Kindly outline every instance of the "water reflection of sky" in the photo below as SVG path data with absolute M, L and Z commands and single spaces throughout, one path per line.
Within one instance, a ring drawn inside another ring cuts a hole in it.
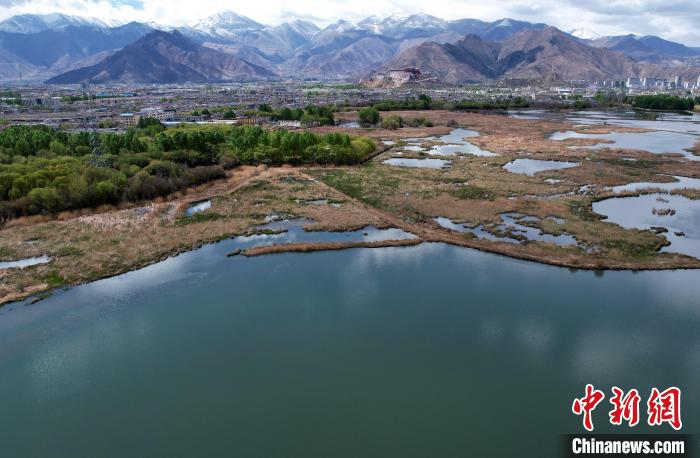
M 641 150 L 656 154 L 671 153 L 680 153 L 690 160 L 700 160 L 700 156 L 697 156 L 685 150 L 693 147 L 700 138 L 696 136 L 673 132 L 662 131 L 640 132 L 613 132 L 606 134 L 591 134 L 572 131 L 559 131 L 552 134 L 549 139 L 560 141 L 568 139 L 578 138 L 602 140 L 603 142 L 593 145 L 575 147 L 583 149 L 592 149 L 615 148 Z
M 517 119 L 544 119 L 556 121 L 566 121 L 581 125 L 609 125 L 640 128 L 655 130 L 665 130 L 683 133 L 700 134 L 700 115 L 696 114 L 690 115 L 671 113 L 657 113 L 657 120 L 644 119 L 631 110 L 592 111 L 583 111 L 569 110 L 559 111 L 537 110 L 517 110 L 508 112 L 510 116 Z
M 450 161 L 439 159 L 429 159 L 397 158 L 391 158 L 383 161 L 383 163 L 392 166 L 407 167 L 424 168 L 437 169 L 441 169 L 445 168 L 450 165 Z
M 2 448 L 10 453 L 22 447 L 56 447 L 75 430 L 82 433 L 81 450 L 94 451 L 106 426 L 134 438 L 129 447 L 147 447 L 136 432 L 149 429 L 149 444 L 154 434 L 182 446 L 206 433 L 208 448 L 223 439 L 210 431 L 209 421 L 235 426 L 242 434 L 234 448 L 248 452 L 261 445 L 266 427 L 286 428 L 290 412 L 297 421 L 318 426 L 278 437 L 285 449 L 297 451 L 319 434 L 337 434 L 360 425 L 350 413 L 360 411 L 362 420 L 378 417 L 395 437 L 421 432 L 420 438 L 483 456 L 478 444 L 444 433 L 449 426 L 487 438 L 495 422 L 508 429 L 532 457 L 527 440 L 535 435 L 538 449 L 557 446 L 560 433 L 580 427 L 580 419 L 570 416 L 570 401 L 589 382 L 604 390 L 612 384 L 646 390 L 650 384 L 692 387 L 698 375 L 700 271 L 606 272 L 602 277 L 435 243 L 412 247 L 231 258 L 224 257 L 235 241 L 207 246 L 164 262 L 180 266 L 159 271 L 163 281 L 119 293 L 99 287 L 107 281 L 76 287 L 31 306 L 17 305 L 0 311 L 0 391 L 7 393 L 0 418 L 8 437 Z M 690 429 L 698 423 L 700 404 L 690 388 L 684 402 L 685 421 Z M 513 418 L 512 411 L 526 411 L 534 405 L 540 410 L 527 425 Z M 188 434 L 165 436 L 165 432 L 189 423 Z M 343 422 L 323 422 L 329 405 Z M 192 410 L 207 421 L 201 426 L 191 424 Z M 448 416 L 438 429 L 431 428 L 436 418 Z M 424 418 L 431 405 L 440 416 Z M 79 446 L 63 443 L 61 450 L 74 451 Z M 475 419 L 469 408 L 489 414 Z M 13 316 L 29 314 L 32 320 L 13 320 Z M 41 431 L 42 441 L 26 440 Z M 55 422 L 54 411 L 61 411 L 61 422 Z M 31 418 L 32 429 L 23 428 Z M 149 268 L 132 273 L 137 277 Z
M 434 156 L 472 155 L 475 156 L 487 157 L 498 156 L 498 154 L 482 149 L 466 139 L 477 137 L 480 135 L 477 131 L 460 128 L 456 128 L 446 135 L 421 138 L 405 138 L 406 145 L 401 148 L 405 151 L 416 152 L 422 152 Z M 421 144 L 426 141 L 436 142 L 440 143 L 428 148 L 424 148 Z
M 646 194 L 639 196 L 607 199 L 593 203 L 593 209 L 596 213 L 607 216 L 606 222 L 614 223 L 626 228 L 647 229 L 654 227 L 662 227 L 668 229 L 668 232 L 661 234 L 671 242 L 671 246 L 665 247 L 661 251 L 681 253 L 700 258 L 700 200 L 693 200 L 680 195 L 660 194 Z M 672 209 L 676 214 L 666 215 L 654 214 L 653 209 Z M 682 231 L 683 235 L 676 234 Z
M 0 261 L 0 269 L 14 269 L 16 268 L 21 269 L 32 266 L 36 265 L 43 264 L 50 262 L 51 260 L 46 254 L 41 256 L 27 258 L 19 260 L 11 261 Z
M 545 171 L 558 170 L 575 167 L 579 165 L 578 163 L 563 161 L 544 160 L 526 159 L 516 159 L 516 160 L 509 162 L 503 166 L 504 169 L 512 173 L 528 175 L 529 176 L 533 176 L 537 173 Z

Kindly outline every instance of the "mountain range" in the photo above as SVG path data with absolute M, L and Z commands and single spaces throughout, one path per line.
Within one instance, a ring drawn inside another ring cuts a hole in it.
M 52 83 L 77 83 L 86 79 L 102 82 L 147 83 L 168 82 L 172 83 L 259 79 L 336 79 L 355 80 L 379 71 L 399 67 L 417 67 L 447 83 L 503 78 L 591 79 L 636 76 L 669 76 L 677 74 L 693 79 L 700 73 L 700 50 L 653 36 L 626 35 L 602 37 L 591 31 L 580 29 L 566 33 L 545 24 L 506 19 L 490 22 L 473 19 L 445 20 L 425 14 L 380 18 L 373 15 L 358 22 L 340 20 L 321 29 L 311 22 L 296 19 L 276 26 L 269 26 L 227 10 L 178 30 L 150 23 L 107 23 L 101 20 L 56 14 L 15 16 L 0 22 L 0 80 L 48 80 Z
M 199 44 L 176 30 L 172 32 L 154 31 L 94 65 L 72 70 L 49 79 L 47 83 L 52 84 L 73 83 L 87 80 L 97 83 L 178 83 L 186 81 L 200 83 L 226 80 L 263 79 L 277 76 L 272 72 L 233 54 Z
M 468 35 L 457 43 L 440 44 L 433 42 L 427 42 L 402 52 L 387 64 L 387 68 L 415 67 L 437 76 L 439 80 L 449 83 L 459 83 L 487 79 L 507 78 L 560 80 L 621 78 L 621 75 L 637 75 L 640 70 L 635 61 L 616 51 L 589 46 L 553 27 L 542 29 L 532 29 L 519 32 L 500 42 L 486 41 L 475 35 Z

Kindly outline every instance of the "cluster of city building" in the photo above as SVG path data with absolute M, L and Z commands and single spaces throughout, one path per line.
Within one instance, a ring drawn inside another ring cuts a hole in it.
M 626 89 L 632 91 L 681 91 L 688 90 L 695 91 L 700 90 L 700 75 L 696 81 L 685 81 L 681 76 L 677 76 L 672 80 L 649 77 L 630 77 L 625 80 L 572 81 L 572 83 L 583 84 L 588 84 L 594 87 L 600 88 L 619 89 Z
M 0 127 L 15 124 L 43 124 L 70 129 L 79 129 L 89 125 L 99 129 L 118 130 L 135 126 L 142 116 L 154 117 L 166 124 L 176 124 L 186 122 L 222 122 L 244 124 L 268 123 L 269 117 L 252 114 L 259 105 L 264 104 L 274 107 L 302 108 L 308 105 L 352 107 L 362 106 L 388 100 L 398 101 L 416 99 L 422 95 L 447 102 L 466 100 L 485 101 L 497 101 L 516 97 L 526 100 L 532 106 L 556 106 L 581 99 L 593 101 L 601 91 L 617 95 L 621 98 L 628 94 L 667 93 L 684 96 L 700 93 L 700 84 L 684 81 L 680 77 L 670 81 L 648 78 L 630 78 L 626 80 L 572 81 L 566 84 L 534 85 L 530 82 L 513 80 L 457 86 L 421 85 L 404 84 L 375 87 L 356 84 L 326 84 L 307 82 L 296 82 L 257 84 L 248 83 L 209 85 L 109 86 L 95 88 L 89 97 L 82 88 L 74 86 L 59 87 L 38 85 L 12 88 L 0 93 L 8 96 L 0 96 Z M 388 74 L 398 81 L 410 82 L 422 77 L 418 69 L 398 69 Z M 300 127 L 297 121 L 285 121 L 283 127 L 291 128 Z

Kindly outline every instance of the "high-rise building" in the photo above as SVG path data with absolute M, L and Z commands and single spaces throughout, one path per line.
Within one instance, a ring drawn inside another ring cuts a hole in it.
M 626 86 L 630 88 L 634 88 L 641 87 L 642 85 L 640 78 L 633 77 L 629 77 L 626 82 Z M 699 80 L 700 82 L 700 78 L 699 76 Z

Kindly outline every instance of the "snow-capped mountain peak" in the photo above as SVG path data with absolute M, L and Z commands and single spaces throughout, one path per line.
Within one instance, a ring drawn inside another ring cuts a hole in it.
M 100 19 L 74 16 L 58 13 L 51 13 L 49 14 L 29 14 L 17 15 L 0 22 L 0 31 L 25 34 L 36 33 L 48 30 L 59 30 L 71 26 L 81 26 L 102 28 L 115 27 L 123 24 L 123 22 L 117 21 L 112 21 L 106 22 Z
M 291 28 L 301 35 L 309 38 L 320 30 L 316 25 L 311 22 L 300 19 L 296 19 L 286 24 Z
M 360 21 L 357 25 L 364 29 L 376 34 L 380 34 L 382 32 L 383 24 L 386 20 L 374 15 L 366 18 Z
M 217 34 L 221 34 L 226 32 L 231 33 L 237 33 L 254 30 L 262 30 L 265 26 L 247 17 L 239 15 L 232 11 L 228 10 L 216 14 L 203 19 L 196 23 L 193 28 L 202 31 Z
M 325 30 L 331 31 L 342 32 L 359 29 L 355 23 L 342 19 L 328 26 Z
M 506 18 L 507 19 L 503 19 L 494 26 L 495 27 L 508 27 L 512 26 L 512 22 L 510 19 Z
M 569 34 L 575 37 L 586 40 L 592 40 L 596 39 L 601 38 L 601 35 L 587 28 L 581 27 L 582 28 L 577 28 L 570 31 Z

